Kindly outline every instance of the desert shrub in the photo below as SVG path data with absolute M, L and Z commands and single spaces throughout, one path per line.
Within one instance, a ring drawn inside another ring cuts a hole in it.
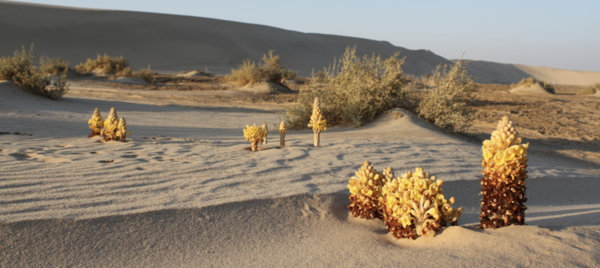
M 600 83 L 597 83 L 591 86 L 586 87 L 582 90 L 578 92 L 577 91 L 577 95 L 592 95 L 599 91 L 600 91 Z
M 404 59 L 398 58 L 398 52 L 386 60 L 382 60 L 380 56 L 365 56 L 361 58 L 356 55 L 356 48 L 348 47 L 339 61 L 334 60 L 333 65 L 323 71 L 321 75 L 313 73 L 311 81 L 303 87 L 299 94 L 297 104 L 287 109 L 286 122 L 290 128 L 306 128 L 312 113 L 312 107 L 315 97 L 319 98 L 322 104 L 321 109 L 330 126 L 344 126 L 348 125 L 359 126 L 371 121 L 379 114 L 395 106 L 396 101 L 404 97 L 403 87 L 404 81 L 402 66 Z
M 450 68 L 446 65 L 437 67 L 430 78 L 431 86 L 427 94 L 419 104 L 417 110 L 420 117 L 433 124 L 445 130 L 462 132 L 472 125 L 477 113 L 473 107 L 474 97 L 473 93 L 476 88 L 476 83 L 471 78 L 467 71 L 465 62 L 460 60 Z
M 28 53 L 23 46 L 22 51 L 16 50 L 13 57 L 4 57 L 0 58 L 0 79 L 7 80 L 11 80 L 25 90 L 34 94 L 44 96 L 53 99 L 58 99 L 68 92 L 67 77 L 66 70 L 56 76 L 52 79 L 42 71 L 42 66 L 38 67 L 34 66 L 34 61 L 33 44 Z
M 60 58 L 50 58 L 44 56 L 40 58 L 40 70 L 44 73 L 52 75 L 57 75 L 65 72 L 69 70 L 68 69 L 69 63 L 59 57 Z
M 155 79 L 154 74 L 150 68 L 149 66 L 147 69 L 140 69 L 136 71 L 135 71 L 130 67 L 126 67 L 120 71 L 115 74 L 109 76 L 109 79 L 115 79 L 120 77 L 131 78 L 138 78 L 146 81 L 150 83 L 153 83 Z
M 238 69 L 232 69 L 232 73 L 228 78 L 228 80 L 237 84 L 240 86 L 251 85 L 257 82 L 264 80 L 270 81 L 279 84 L 283 85 L 286 80 L 294 79 L 297 75 L 297 72 L 285 69 L 285 66 L 279 64 L 280 60 L 279 55 L 275 55 L 273 50 L 269 50 L 268 54 L 263 54 L 261 65 L 258 65 L 250 59 L 244 60 L 242 64 L 238 65 Z
M 129 62 L 122 56 L 113 58 L 106 54 L 102 55 L 98 54 L 96 59 L 87 59 L 86 62 L 76 66 L 76 70 L 82 73 L 100 73 L 106 75 L 116 75 L 124 70 L 129 67 Z
M 533 85 L 537 83 L 538 84 L 547 92 L 553 94 L 555 94 L 555 89 L 553 85 L 542 80 L 538 80 L 533 77 L 528 77 L 530 78 L 523 78 L 517 85 L 517 86 L 528 85 Z

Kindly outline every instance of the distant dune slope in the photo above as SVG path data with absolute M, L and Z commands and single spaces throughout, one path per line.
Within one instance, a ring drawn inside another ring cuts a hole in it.
M 340 36 L 296 32 L 267 26 L 196 17 L 138 12 L 83 9 L 0 1 L 0 33 L 2 37 L 0 44 L 0 56 L 9 56 L 17 49 L 34 43 L 37 56 L 63 57 L 74 66 L 99 53 L 114 56 L 123 55 L 137 68 L 144 68 L 150 65 L 153 70 L 177 72 L 183 70 L 207 68 L 218 74 L 228 73 L 245 59 L 250 58 L 257 61 L 271 48 L 282 57 L 282 63 L 290 69 L 299 71 L 301 76 L 310 76 L 313 69 L 318 71 L 330 65 L 335 57 L 339 58 L 347 46 L 357 46 L 357 55 L 378 54 L 385 58 L 400 50 L 401 56 L 407 59 L 403 69 L 409 74 L 422 75 L 431 72 L 438 64 L 451 64 L 452 62 L 427 50 L 412 50 L 395 46 L 388 42 Z M 590 72 L 568 71 L 547 68 L 473 61 L 468 70 L 478 78 L 478 82 L 489 83 L 493 82 L 514 83 L 524 77 L 535 76 L 553 83 L 570 84 L 589 84 L 600 81 L 600 73 Z

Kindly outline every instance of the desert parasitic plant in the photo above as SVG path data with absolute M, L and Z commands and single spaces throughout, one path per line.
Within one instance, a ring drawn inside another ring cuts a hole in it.
M 372 164 L 368 161 L 364 161 L 360 169 L 355 174 L 355 176 L 351 177 L 347 186 L 351 194 L 349 197 L 350 202 L 348 208 L 353 216 L 368 219 L 379 218 L 383 218 L 379 205 L 380 201 L 383 184 L 383 175 L 374 169 Z
M 88 121 L 89 127 L 91 130 L 89 137 L 93 137 L 96 135 L 100 135 L 101 131 L 104 126 L 104 120 L 102 117 L 98 108 L 95 108 L 92 118 Z
M 318 148 L 320 141 L 320 132 L 322 131 L 326 131 L 327 123 L 326 119 L 324 119 L 320 108 L 320 101 L 318 97 L 317 96 L 314 100 L 313 105 L 313 110 L 308 127 L 312 127 L 314 132 L 314 146 Z
M 482 147 L 483 155 L 482 165 L 484 168 L 483 173 L 484 177 L 481 180 L 481 191 L 482 197 L 480 217 L 480 228 L 495 228 L 513 224 L 524 225 L 526 207 L 525 203 L 527 200 L 525 193 L 526 188 L 525 183 L 527 176 L 527 151 L 529 144 L 523 144 L 522 139 L 516 131 L 511 121 L 505 115 L 499 123 L 496 130 L 491 134 L 491 140 L 485 140 Z
M 408 172 L 399 177 L 388 182 L 382 187 L 382 208 L 387 231 L 398 238 L 409 238 L 413 239 L 430 233 L 434 233 L 441 227 L 445 226 L 449 223 L 455 226 L 462 213 L 462 208 L 454 209 L 451 205 L 456 201 L 453 197 L 446 201 L 441 187 L 444 181 L 436 180 L 435 176 L 429 176 L 429 173 L 424 172 L 422 168 L 416 168 L 414 172 Z
M 121 117 L 118 123 L 115 135 L 116 135 L 116 140 L 122 141 L 126 141 L 126 136 L 131 134 L 131 133 L 127 131 L 127 126 L 126 121 L 124 117 Z
M 280 148 L 285 148 L 285 137 L 287 130 L 286 128 L 285 121 L 282 121 L 279 126 L 280 140 Z
M 266 132 L 264 128 L 255 125 L 251 126 L 247 125 L 245 129 L 243 130 L 244 136 L 245 137 L 247 141 L 251 142 L 251 150 L 253 151 L 257 151 L 258 144 L 263 142 L 264 141 Z
M 264 129 L 264 141 L 261 143 L 264 145 L 268 144 L 267 143 L 268 133 L 268 128 L 266 123 L 264 123 L 260 126 Z

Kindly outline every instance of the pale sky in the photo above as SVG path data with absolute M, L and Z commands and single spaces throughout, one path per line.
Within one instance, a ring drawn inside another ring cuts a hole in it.
M 550 67 L 564 69 L 591 71 L 600 71 L 600 0 L 544 1 L 496 1 L 466 0 L 444 1 L 439 0 L 421 1 L 323 1 L 307 0 L 294 2 L 269 0 L 257 1 L 225 0 L 142 0 L 52 0 L 17 1 L 24 2 L 77 7 L 162 13 L 194 16 L 265 25 L 302 32 L 340 35 L 387 41 L 397 46 L 413 49 L 427 49 L 448 59 L 455 59 L 463 55 L 467 59 Z

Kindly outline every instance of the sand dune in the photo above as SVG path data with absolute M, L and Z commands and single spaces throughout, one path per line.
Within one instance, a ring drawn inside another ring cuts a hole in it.
M 212 73 L 225 74 L 248 58 L 258 61 L 268 50 L 273 49 L 282 57 L 282 64 L 304 76 L 310 76 L 313 70 L 321 70 L 331 64 L 334 58 L 339 58 L 348 46 L 356 46 L 358 55 L 380 54 L 384 59 L 401 50 L 401 57 L 407 57 L 403 68 L 406 73 L 416 75 L 430 73 L 438 64 L 452 64 L 452 62 L 427 50 L 412 50 L 392 45 L 388 42 L 332 35 L 304 33 L 259 25 L 196 17 L 137 12 L 81 9 L 0 1 L 0 25 L 3 35 L 3 41 L 0 45 L 0 56 L 11 55 L 17 49 L 34 43 L 36 54 L 64 58 L 74 66 L 83 62 L 88 58 L 94 58 L 97 54 L 122 55 L 137 68 L 151 67 L 155 71 L 172 73 L 187 70 L 208 68 Z M 551 83 L 579 85 L 588 85 L 600 81 L 600 72 L 569 71 L 550 68 L 476 61 L 472 61 L 468 70 L 482 83 L 517 83 L 520 79 L 533 76 Z

